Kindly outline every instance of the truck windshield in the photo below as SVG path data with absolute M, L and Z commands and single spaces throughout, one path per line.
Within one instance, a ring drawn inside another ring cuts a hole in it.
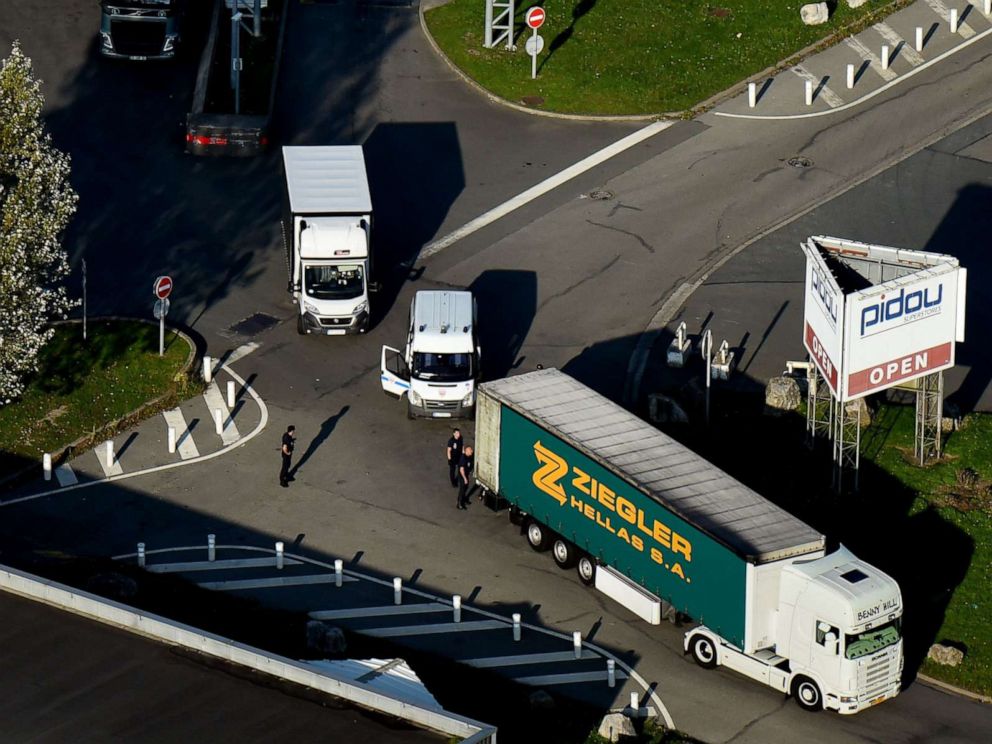
M 305 269 L 304 282 L 304 289 L 307 296 L 319 300 L 336 300 L 353 299 L 361 296 L 364 291 L 362 266 L 358 265 L 335 265 L 331 266 L 307 265 Z
M 901 624 L 901 619 L 897 619 L 884 625 L 859 634 L 846 634 L 845 647 L 845 659 L 856 659 L 874 653 L 898 642 L 900 638 Z
M 412 375 L 417 379 L 450 382 L 466 381 L 472 378 L 472 355 L 468 353 L 456 353 L 446 354 L 423 352 L 414 352 L 413 357 Z

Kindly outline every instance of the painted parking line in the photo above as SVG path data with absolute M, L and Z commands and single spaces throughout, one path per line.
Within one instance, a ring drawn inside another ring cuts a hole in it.
M 192 433 L 187 424 L 181 409 L 177 408 L 162 412 L 168 426 L 175 430 L 177 438 L 176 447 L 181 459 L 185 460 L 199 457 L 199 453 L 192 437 Z
M 55 468 L 54 472 L 60 486 L 64 487 L 76 484 L 78 480 L 68 463 L 64 463 Z
M 941 0 L 925 0 L 926 4 L 940 17 L 941 25 L 949 24 L 950 10 Z M 957 32 L 962 38 L 967 39 L 975 36 L 976 31 L 966 23 L 959 21 Z
M 861 40 L 856 37 L 848 37 L 844 42 L 864 60 L 868 60 L 870 64 L 870 68 L 885 80 L 889 81 L 897 78 L 897 73 L 890 68 L 886 69 L 882 67 L 881 59 L 870 50 Z
M 515 682 L 531 686 L 544 686 L 593 682 L 608 682 L 608 671 L 593 671 L 587 672 L 541 675 L 513 678 Z M 615 680 L 627 679 L 627 675 L 620 670 L 615 670 Z
M 210 422 L 214 422 L 215 411 L 220 410 L 223 422 L 221 436 L 225 446 L 237 442 L 240 436 L 232 417 L 229 412 L 224 397 L 215 381 L 210 382 L 202 395 L 210 413 Z
M 105 476 L 109 478 L 114 476 L 121 475 L 123 471 L 115 453 L 113 459 L 112 464 L 108 466 L 106 456 L 106 449 L 104 443 L 92 451 L 98 460 Z
M 498 668 L 510 666 L 576 661 L 602 658 L 598 654 L 583 648 L 580 659 L 576 659 L 573 651 L 552 652 L 502 656 L 460 660 L 459 663 L 478 668 Z
M 843 100 L 826 85 L 822 84 L 822 78 L 815 75 L 801 65 L 796 65 L 790 69 L 795 74 L 804 80 L 812 82 L 815 96 L 821 98 L 826 104 L 832 108 L 843 105 Z
M 276 558 L 265 558 L 230 559 L 209 561 L 199 561 L 152 564 L 146 564 L 146 570 L 156 573 L 172 573 L 238 569 L 249 568 L 276 568 Z M 300 561 L 284 558 L 284 565 L 299 565 Z
M 485 620 L 481 621 L 469 621 L 457 623 L 445 623 L 398 627 L 363 629 L 362 634 L 383 638 L 441 634 L 457 632 L 468 632 L 485 631 L 501 629 L 508 629 L 512 626 L 505 622 L 497 620 Z
M 924 58 L 890 26 L 885 23 L 878 23 L 872 27 L 886 41 L 891 45 L 893 58 L 896 58 L 896 51 L 898 48 L 898 56 L 902 56 L 911 66 L 915 67 L 924 63 Z
M 351 609 L 329 610 L 318 610 L 307 613 L 310 618 L 318 620 L 327 620 L 357 618 L 399 616 L 413 614 L 423 614 L 452 611 L 451 606 L 441 603 L 434 602 L 430 603 L 424 603 L 367 607 L 360 607 Z
M 256 589 L 280 588 L 335 583 L 335 577 L 332 573 L 315 575 L 291 576 L 256 579 L 235 580 L 208 582 L 201 582 L 197 585 L 204 589 L 224 591 L 234 591 Z M 354 582 L 359 580 L 351 577 L 343 576 L 343 582 Z
M 594 153 L 490 210 L 443 237 L 425 245 L 419 256 L 422 259 L 435 255 L 456 242 L 481 229 L 534 200 L 628 149 L 672 126 L 674 122 L 668 121 L 658 121 L 650 124 Z

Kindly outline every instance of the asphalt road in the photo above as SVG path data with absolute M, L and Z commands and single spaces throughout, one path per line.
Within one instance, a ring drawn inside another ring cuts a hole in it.
M 873 106 L 814 121 L 776 122 L 725 121 L 709 114 L 666 131 L 419 265 L 414 261 L 418 247 L 631 130 L 631 126 L 558 122 L 501 110 L 468 89 L 430 53 L 410 10 L 293 4 L 278 117 L 287 142 L 366 142 L 377 211 L 376 236 L 393 268 L 378 324 L 366 338 L 300 338 L 295 334 L 278 237 L 279 165 L 275 154 L 249 161 L 194 160 L 182 154 L 178 134 L 192 78 L 190 65 L 152 71 L 105 65 L 95 58 L 88 3 L 68 1 L 42 26 L 22 0 L 0 7 L 0 41 L 16 32 L 48 81 L 48 116 L 57 144 L 71 152 L 82 206 L 67 242 L 76 260 L 86 251 L 92 303 L 103 312 L 147 312 L 151 278 L 166 271 L 176 278 L 174 316 L 204 337 L 215 356 L 249 339 L 229 330 L 235 322 L 260 311 L 280 322 L 254 337 L 263 347 L 238 364 L 270 405 L 271 429 L 237 453 L 205 467 L 185 468 L 143 480 L 10 508 L 1 530 L 28 530 L 37 544 L 104 555 L 130 551 L 138 540 L 161 545 L 198 543 L 208 531 L 229 542 L 294 541 L 315 556 L 360 558 L 383 575 L 411 576 L 418 569 L 437 593 L 477 593 L 480 606 L 518 612 L 563 631 L 596 629 L 596 640 L 630 659 L 657 688 L 679 727 L 708 741 L 983 741 L 992 735 L 989 709 L 915 685 L 897 699 L 855 717 L 807 716 L 772 692 L 726 672 L 704 673 L 681 655 L 681 632 L 671 627 L 652 629 L 556 570 L 550 558 L 531 554 L 505 519 L 475 506 L 467 514 L 456 512 L 442 464 L 446 425 L 405 420 L 402 408 L 378 391 L 378 346 L 402 339 L 403 311 L 416 288 L 470 286 L 479 294 L 487 376 L 554 365 L 619 399 L 636 339 L 671 293 L 735 247 L 890 166 L 932 138 L 988 111 L 992 102 L 983 46 L 977 45 L 873 101 Z M 291 421 L 299 428 L 301 450 L 314 449 L 289 493 L 277 488 L 275 472 L 279 433 Z M 817 165 L 800 171 L 784 162 L 800 153 Z M 596 187 L 613 192 L 608 201 L 583 198 Z

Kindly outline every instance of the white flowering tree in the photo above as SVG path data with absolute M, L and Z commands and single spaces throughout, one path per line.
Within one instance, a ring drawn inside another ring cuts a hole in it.
M 38 352 L 52 336 L 51 320 L 64 317 L 75 303 L 68 295 L 63 282 L 69 271 L 67 255 L 61 243 L 63 233 L 76 208 L 77 196 L 69 183 L 70 165 L 68 155 L 55 149 L 40 119 L 43 102 L 39 81 L 34 78 L 31 61 L 15 41 L 9 57 L 0 64 L 0 406 L 22 394 L 25 378 L 36 369 Z

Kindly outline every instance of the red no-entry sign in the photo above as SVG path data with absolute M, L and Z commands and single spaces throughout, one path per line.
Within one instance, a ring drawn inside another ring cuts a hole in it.
M 536 30 L 542 26 L 545 20 L 546 16 L 545 10 L 542 7 L 536 6 L 529 9 L 528 10 L 525 15 L 525 21 L 528 27 Z
M 166 299 L 170 294 L 173 287 L 173 282 L 170 276 L 160 276 L 155 281 L 153 288 L 153 292 L 155 297 L 161 300 Z

